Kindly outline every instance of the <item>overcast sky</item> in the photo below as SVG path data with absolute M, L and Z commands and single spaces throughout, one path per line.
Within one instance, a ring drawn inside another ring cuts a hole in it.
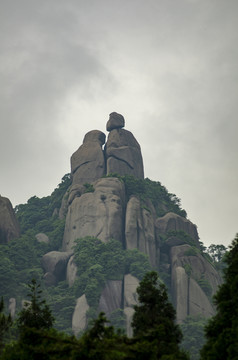
M 238 0 L 119 0 L 0 0 L 0 123 L 1 127 L 0 156 L 1 175 L 0 180 L 0 194 L 10 199 L 14 206 L 26 202 L 33 195 L 40 197 L 49 195 L 61 180 L 62 176 L 70 171 L 70 156 L 81 144 L 86 132 L 96 129 L 106 132 L 105 126 L 110 113 L 115 111 L 124 115 L 126 122 L 125 128 L 133 133 L 141 146 L 146 177 L 162 183 L 171 193 L 175 193 L 181 200 L 190 220 L 197 225 L 201 240 L 207 245 L 211 243 L 229 245 L 238 230 L 238 160 L 237 156 L 238 140 L 238 39 Z

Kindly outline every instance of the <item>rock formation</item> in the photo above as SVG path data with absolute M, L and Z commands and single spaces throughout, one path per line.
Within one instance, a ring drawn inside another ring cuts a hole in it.
M 65 230 L 63 244 L 63 250 L 68 252 L 72 248 L 75 239 L 90 236 L 96 237 L 105 242 L 112 238 L 122 241 L 123 239 L 123 225 L 125 201 L 125 193 L 124 184 L 116 178 L 101 178 L 92 184 L 93 186 L 92 192 L 85 193 L 80 196 L 75 198 L 68 209 L 66 220 Z
M 117 173 L 121 175 L 126 175 L 124 174 L 132 175 L 138 178 L 144 178 L 143 162 L 141 152 L 140 146 L 134 137 L 132 133 L 122 128 L 124 125 L 124 118 L 120 115 L 116 113 L 112 113 L 107 124 L 107 130 L 110 131 L 107 142 L 105 148 L 105 154 L 107 162 L 107 174 Z M 122 121 L 121 116 L 123 119 Z
M 71 169 L 73 177 L 73 184 L 79 184 L 90 183 L 101 177 L 105 172 L 105 163 L 103 151 L 102 146 L 105 142 L 105 134 L 98 130 L 94 130 L 87 133 L 84 138 L 83 143 L 76 152 L 72 155 L 71 160 Z
M 109 133 L 104 149 L 102 147 L 105 142 L 105 136 L 101 131 L 95 130 L 86 134 L 83 143 L 71 158 L 72 185 L 65 194 L 59 214 L 61 218 L 66 214 L 66 219 L 64 235 L 62 246 L 63 253 L 52 252 L 45 255 L 42 260 L 42 265 L 45 271 L 45 278 L 48 285 L 57 283 L 60 279 L 67 279 L 69 286 L 73 285 L 77 275 L 77 267 L 74 262 L 73 252 L 74 240 L 88 236 L 95 237 L 106 243 L 111 239 L 119 240 L 125 249 L 137 249 L 147 255 L 152 268 L 156 270 L 171 290 L 171 298 L 176 309 L 178 322 L 182 322 L 188 315 L 201 314 L 206 317 L 210 317 L 215 312 L 210 298 L 216 291 L 221 281 L 219 274 L 203 255 L 201 251 L 197 229 L 195 225 L 184 217 L 174 213 L 162 202 L 160 207 L 164 212 L 164 216 L 158 216 L 156 212 L 156 204 L 149 199 L 142 199 L 137 195 L 127 196 L 124 183 L 116 177 L 111 177 L 110 174 L 131 175 L 138 179 L 144 179 L 143 163 L 140 146 L 130 131 L 123 129 L 125 122 L 123 116 L 114 112 L 110 116 L 106 127 Z M 108 317 L 120 308 L 124 313 L 128 336 L 132 335 L 131 324 L 133 313 L 133 306 L 137 303 L 136 290 L 140 280 L 130 274 L 124 274 L 123 279 L 107 280 L 100 296 L 98 307 L 98 311 L 104 311 Z M 77 301 L 72 324 L 75 335 L 87 326 L 87 311 L 89 307 L 85 293 Z
M 8 198 L 0 196 L 0 244 L 5 244 L 9 242 L 11 240 L 20 236 L 20 229 L 16 216 L 12 207 L 12 205 Z

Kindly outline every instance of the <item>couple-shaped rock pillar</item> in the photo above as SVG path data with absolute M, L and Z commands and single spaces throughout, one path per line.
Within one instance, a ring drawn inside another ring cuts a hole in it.
M 132 175 L 138 178 L 144 178 L 143 163 L 140 146 L 134 137 L 132 133 L 124 129 L 125 121 L 123 116 L 114 112 L 110 114 L 110 115 L 106 128 L 110 132 L 104 151 L 102 147 L 105 143 L 105 134 L 98 130 L 94 130 L 87 133 L 84 138 L 83 143 L 75 153 L 71 156 L 71 169 L 73 180 L 73 184 L 80 184 L 91 183 L 106 174 L 117 173 L 120 175 Z

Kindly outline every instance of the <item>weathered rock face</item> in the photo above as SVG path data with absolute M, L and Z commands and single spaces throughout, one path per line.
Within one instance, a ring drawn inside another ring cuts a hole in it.
M 170 231 L 183 231 L 189 235 L 194 241 L 194 245 L 196 245 L 199 249 L 199 239 L 197 231 L 197 227 L 190 221 L 174 213 L 170 212 L 168 213 L 162 217 L 157 219 L 156 222 L 156 227 L 158 234 L 164 234 Z
M 124 184 L 116 178 L 103 178 L 93 183 L 94 192 L 87 193 L 75 198 L 69 208 L 66 221 L 63 245 L 64 252 L 70 250 L 74 244 L 74 240 L 78 238 L 82 238 L 86 236 L 91 236 L 96 237 L 105 242 L 113 238 L 123 242 L 125 194 Z
M 66 279 L 70 287 L 74 284 L 77 274 L 77 267 L 75 263 L 74 262 L 74 256 L 71 256 L 68 262 L 67 267 L 66 275 Z
M 13 209 L 11 203 L 8 198 L 7 198 L 0 196 L 0 244 L 5 244 L 9 242 L 11 240 L 20 236 L 20 228 Z
M 71 160 L 71 170 L 73 178 L 73 184 L 79 184 L 90 183 L 96 180 L 101 177 L 105 174 L 105 163 L 103 151 L 102 146 L 105 142 L 105 134 L 97 130 L 93 130 L 86 134 L 84 138 L 83 143 L 76 152 L 72 155 Z
M 155 211 L 152 203 L 148 201 L 147 206 L 143 208 L 140 201 L 137 197 L 133 196 L 128 200 L 126 211 L 125 229 L 126 245 L 127 249 L 131 249 L 136 248 L 140 251 L 148 255 L 153 268 L 156 268 L 157 262 L 157 249 L 155 235 L 155 228 L 154 224 L 155 220 Z
M 120 280 L 110 280 L 108 281 L 107 281 L 106 285 L 103 291 L 102 292 L 99 303 L 98 312 L 104 312 L 108 318 L 110 314 L 117 309 L 123 308 L 122 307 L 122 281 Z
M 109 131 L 113 130 L 114 129 L 123 128 L 125 125 L 125 121 L 123 116 L 122 115 L 115 112 L 114 112 L 110 114 L 109 119 L 106 125 L 106 130 Z
M 87 325 L 87 311 L 89 310 L 89 306 L 85 295 L 82 295 L 81 297 L 77 299 L 77 301 L 73 315 L 72 320 L 72 330 L 75 336 L 76 336 L 80 333 L 78 332 L 85 330 Z
M 68 252 L 51 251 L 43 256 L 42 259 L 41 263 L 44 270 L 47 275 L 45 278 L 48 285 L 52 284 L 53 285 L 55 281 L 65 280 L 66 270 L 67 264 L 69 259 L 72 255 L 72 253 Z
M 172 293 L 173 301 L 176 307 L 178 321 L 183 321 L 186 316 L 201 314 L 205 317 L 209 317 L 214 315 L 214 310 L 209 299 L 217 290 L 220 283 L 221 285 L 221 278 L 217 272 L 210 263 L 206 261 L 202 255 L 198 253 L 194 255 L 191 245 L 186 244 L 172 247 L 170 251 L 171 261 L 171 275 Z
M 126 327 L 127 335 L 132 338 L 133 333 L 131 325 L 132 320 L 134 312 L 134 305 L 138 305 L 138 299 L 137 295 L 136 290 L 139 285 L 139 280 L 135 277 L 130 274 L 126 274 L 124 278 L 124 312 L 126 319 Z
M 132 133 L 124 129 L 114 129 L 110 131 L 107 142 L 105 148 L 105 154 L 107 162 L 107 174 L 116 173 L 123 175 L 132 175 L 138 178 L 144 178 L 144 174 L 143 163 L 140 146 L 134 137 Z

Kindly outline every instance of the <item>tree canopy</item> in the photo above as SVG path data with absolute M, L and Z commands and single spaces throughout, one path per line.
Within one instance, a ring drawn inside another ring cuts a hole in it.
M 172 305 L 169 301 L 165 285 L 159 281 L 158 274 L 154 271 L 153 271 L 146 274 L 137 289 L 140 304 L 134 307 L 135 311 L 132 322 L 133 333 L 136 338 L 141 339 L 143 344 L 146 342 L 151 344 L 150 350 L 155 359 L 160 359 L 164 356 L 171 356 L 167 359 L 187 359 L 187 355 L 183 351 L 179 349 L 179 344 L 182 339 L 182 334 L 179 326 L 175 324 L 176 317 L 176 313 Z M 145 343 L 143 346 L 146 348 Z
M 217 309 L 216 315 L 212 318 L 210 320 L 205 330 L 206 342 L 201 352 L 201 360 L 233 360 L 238 359 L 238 280 L 238 233 L 230 246 L 230 251 L 227 253 L 225 261 L 228 267 L 224 271 L 224 282 L 220 287 L 214 298 Z

